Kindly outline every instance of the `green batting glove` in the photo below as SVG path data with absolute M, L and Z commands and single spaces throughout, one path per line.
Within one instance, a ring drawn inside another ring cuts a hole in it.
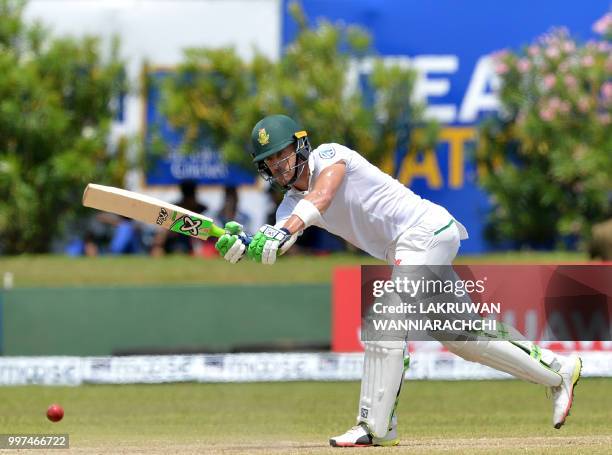
M 234 235 L 224 234 L 219 238 L 215 244 L 215 247 L 221 256 L 225 256 L 238 237 Z
M 263 225 L 260 229 L 258 233 L 254 236 L 249 244 L 247 251 L 248 257 L 257 262 L 260 262 L 264 264 L 274 264 L 278 253 L 280 249 L 291 237 L 289 231 L 284 228 L 278 229 L 270 225 Z
M 247 249 L 247 256 L 251 259 L 257 262 L 261 262 L 263 247 L 267 239 L 260 231 L 254 235 Z
M 244 256 L 246 248 L 242 240 L 238 235 L 224 234 L 218 240 L 214 246 L 223 258 L 231 263 L 236 263 Z

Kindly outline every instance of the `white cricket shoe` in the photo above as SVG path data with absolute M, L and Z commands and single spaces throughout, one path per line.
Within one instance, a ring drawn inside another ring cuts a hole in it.
M 553 400 L 553 422 L 554 428 L 559 429 L 563 426 L 568 415 L 573 401 L 574 389 L 580 378 L 582 366 L 582 360 L 576 356 L 571 356 L 562 365 L 559 372 L 562 378 L 562 382 L 559 386 L 551 388 Z
M 397 436 L 397 418 L 394 416 L 388 432 L 383 438 L 379 438 L 372 436 L 366 424 L 362 422 L 348 430 L 347 432 L 339 436 L 334 437 L 329 440 L 331 446 L 336 447 L 356 447 L 379 446 L 395 446 L 399 444 L 399 440 Z

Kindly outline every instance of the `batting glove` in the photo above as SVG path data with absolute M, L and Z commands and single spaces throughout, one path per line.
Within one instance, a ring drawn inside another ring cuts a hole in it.
M 227 233 L 221 236 L 216 243 L 215 247 L 222 257 L 230 263 L 234 264 L 241 260 L 244 256 L 246 251 L 246 244 L 248 244 L 248 238 L 243 231 L 243 226 L 234 221 L 230 221 L 224 226 Z
M 248 247 L 247 252 L 248 257 L 257 262 L 270 265 L 274 264 L 276 260 L 279 251 L 284 252 L 283 247 L 292 237 L 288 230 L 284 228 L 278 229 L 270 225 L 265 225 L 260 228 L 258 233 L 254 236 Z

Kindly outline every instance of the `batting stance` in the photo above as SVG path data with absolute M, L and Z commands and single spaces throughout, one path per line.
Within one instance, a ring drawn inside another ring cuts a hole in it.
M 312 150 L 306 133 L 290 118 L 284 115 L 273 115 L 264 118 L 256 124 L 252 132 L 254 162 L 262 176 L 285 191 L 285 196 L 277 211 L 275 226 L 263 225 L 246 248 L 239 236 L 242 227 L 231 221 L 226 227 L 230 233 L 217 240 L 216 248 L 225 259 L 232 263 L 238 262 L 244 255 L 262 264 L 274 264 L 278 255 L 288 250 L 302 231 L 313 224 L 337 235 L 373 256 L 390 264 L 431 265 L 450 265 L 457 253 L 461 240 L 468 238 L 465 228 L 442 207 L 420 197 L 349 148 L 335 143 L 323 144 Z M 343 434 L 329 439 L 332 446 L 398 445 L 395 409 L 407 363 L 406 343 L 402 341 L 371 341 L 365 343 L 364 367 L 356 425 Z M 514 342 L 498 340 L 489 342 L 441 341 L 449 350 L 467 360 L 477 362 L 508 373 L 518 378 L 551 387 L 553 400 L 553 426 L 558 429 L 564 424 L 572 403 L 574 388 L 580 377 L 582 361 L 576 356 L 564 357 L 526 341 Z

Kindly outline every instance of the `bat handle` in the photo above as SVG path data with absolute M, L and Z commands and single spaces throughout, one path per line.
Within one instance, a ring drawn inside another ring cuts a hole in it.
M 243 232 L 243 233 L 240 234 L 239 237 L 245 246 L 248 246 L 251 242 L 253 237 Z

